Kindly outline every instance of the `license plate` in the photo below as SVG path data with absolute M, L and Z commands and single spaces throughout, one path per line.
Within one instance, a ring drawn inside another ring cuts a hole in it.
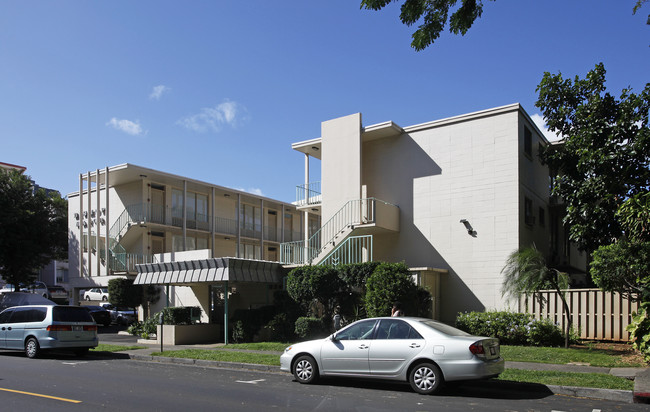
M 83 331 L 83 326 L 77 325 L 73 325 L 72 327 L 72 331 Z
M 492 355 L 496 355 L 496 349 L 493 347 L 491 347 L 490 350 L 490 354 Z

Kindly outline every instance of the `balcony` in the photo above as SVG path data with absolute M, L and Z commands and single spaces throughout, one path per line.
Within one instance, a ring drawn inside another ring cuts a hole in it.
M 296 207 L 302 207 L 320 205 L 322 201 L 321 188 L 321 182 L 320 181 L 316 182 L 312 182 L 307 184 L 300 185 L 296 187 Z

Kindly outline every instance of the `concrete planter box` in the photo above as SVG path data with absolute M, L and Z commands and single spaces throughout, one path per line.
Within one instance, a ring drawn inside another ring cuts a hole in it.
M 162 335 L 163 339 L 163 345 L 187 345 L 205 343 L 216 343 L 222 341 L 222 326 L 217 324 L 209 324 L 180 325 L 163 325 Z M 157 337 L 156 342 L 160 344 L 161 329 L 161 325 L 157 325 Z

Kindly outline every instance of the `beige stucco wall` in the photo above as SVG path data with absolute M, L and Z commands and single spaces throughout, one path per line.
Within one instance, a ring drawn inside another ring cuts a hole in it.
M 351 115 L 323 122 L 321 130 L 322 143 L 321 172 L 322 207 L 322 222 L 326 223 L 347 201 L 360 198 L 361 184 L 361 113 Z
M 395 234 L 374 235 L 374 260 L 405 261 L 409 267 L 431 267 L 448 269 L 449 273 L 441 277 L 441 319 L 452 323 L 458 311 L 493 309 L 503 309 L 508 305 L 501 297 L 500 289 L 502 280 L 500 272 L 509 253 L 518 248 L 520 240 L 520 222 L 523 218 L 523 199 L 520 204 L 522 179 L 519 172 L 519 141 L 520 119 L 516 105 L 511 110 L 492 115 L 435 125 L 406 128 L 403 135 L 363 143 L 362 184 L 367 185 L 368 195 L 396 204 L 400 207 L 400 232 Z M 459 220 L 467 219 L 477 233 L 475 237 L 471 236 Z

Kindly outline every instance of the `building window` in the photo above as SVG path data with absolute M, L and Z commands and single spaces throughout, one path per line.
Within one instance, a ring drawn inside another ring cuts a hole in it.
M 532 157 L 532 133 L 530 129 L 526 126 L 524 126 L 524 148 L 525 154 L 529 156 L 530 157 Z
M 532 200 L 526 197 L 525 198 L 525 223 L 530 226 L 534 225 L 535 218 L 533 212 L 533 205 Z
M 261 230 L 261 208 L 246 204 L 242 204 L 240 212 L 240 217 L 242 232 L 242 236 L 255 238 L 260 236 Z
M 541 226 L 545 226 L 545 209 L 542 207 L 540 207 L 539 210 L 539 225 Z

